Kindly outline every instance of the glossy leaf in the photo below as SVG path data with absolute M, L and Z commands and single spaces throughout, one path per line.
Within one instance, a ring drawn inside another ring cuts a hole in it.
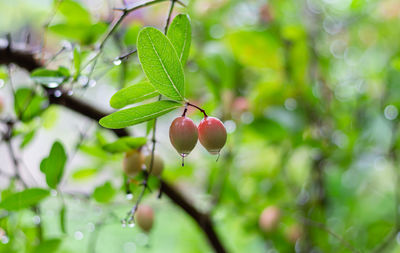
M 140 147 L 146 144 L 147 140 L 145 137 L 122 137 L 114 142 L 104 145 L 103 148 L 105 150 L 112 153 L 117 153 L 126 152 L 132 149 L 135 149 Z
M 122 110 L 115 112 L 107 116 L 102 118 L 99 122 L 103 127 L 115 129 L 122 128 L 133 125 L 141 123 L 156 118 L 173 110 L 182 106 L 180 103 L 167 100 L 159 101 Z
M 111 97 L 110 101 L 110 105 L 114 108 L 119 109 L 124 107 L 127 105 L 139 102 L 156 96 L 159 95 L 159 94 L 155 88 L 147 81 L 145 81 L 122 89 L 117 92 Z
M 48 186 L 55 189 L 61 180 L 67 158 L 67 156 L 63 146 L 60 142 L 56 141 L 52 146 L 50 153 L 48 157 L 43 159 L 40 165 L 40 169 L 45 175 Z
M 175 17 L 168 30 L 167 36 L 171 42 L 174 47 L 183 66 L 184 66 L 187 60 L 189 53 L 191 42 L 191 23 L 188 15 L 180 14 Z
M 37 188 L 30 188 L 23 191 L 12 194 L 8 196 L 3 200 L 0 203 L 0 208 L 2 208 L 11 211 L 18 210 L 30 207 L 37 204 L 49 195 L 49 191 L 45 189 Z
M 65 81 L 68 77 L 68 73 L 62 68 L 58 70 L 52 70 L 41 68 L 32 72 L 31 77 L 35 82 L 46 85 L 51 88 L 55 88 L 56 87 Z
M 158 30 L 151 27 L 146 27 L 139 32 L 137 46 L 138 52 L 138 56 L 144 71 L 148 79 L 155 88 L 163 95 L 169 98 L 180 101 L 184 100 L 184 75 L 181 63 L 175 49 L 167 37 Z
M 14 107 L 15 113 L 19 116 L 21 120 L 25 122 L 29 121 L 43 112 L 43 108 L 45 104 L 45 98 L 35 93 L 35 91 L 28 88 L 20 88 L 15 92 L 14 103 Z

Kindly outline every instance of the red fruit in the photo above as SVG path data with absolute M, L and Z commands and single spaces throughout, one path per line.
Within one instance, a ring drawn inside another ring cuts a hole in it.
M 261 230 L 266 233 L 270 232 L 275 229 L 276 229 L 279 223 L 280 219 L 281 213 L 279 208 L 275 206 L 271 206 L 269 207 L 264 209 L 260 216 L 259 221 L 259 225 Z
M 223 124 L 219 119 L 212 117 L 205 117 L 200 123 L 198 127 L 199 135 L 199 140 L 202 145 L 207 149 L 209 153 L 214 154 L 218 154 L 226 142 L 227 137 L 227 133 L 225 128 Z
M 170 140 L 172 144 L 179 154 L 183 157 L 187 155 L 192 151 L 196 144 L 198 139 L 198 131 L 197 127 L 191 119 L 184 116 L 176 118 L 172 123 L 169 130 L 169 134 Z
M 137 210 L 136 211 L 136 221 L 139 226 L 143 231 L 148 232 L 150 231 L 153 225 L 154 218 L 154 214 L 153 210 L 150 206 L 142 204 L 140 205 L 139 205 Z
M 141 152 L 135 149 L 125 153 L 125 156 L 123 160 L 123 169 L 126 174 L 131 177 L 133 177 L 137 175 L 142 169 L 144 162 L 143 156 Z

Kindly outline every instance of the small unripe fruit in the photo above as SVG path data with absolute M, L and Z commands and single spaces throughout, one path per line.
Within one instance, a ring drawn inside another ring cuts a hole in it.
M 279 223 L 280 219 L 281 213 L 279 208 L 275 206 L 272 206 L 265 208 L 261 214 L 259 220 L 259 225 L 261 230 L 266 233 L 270 232 L 276 229 Z
M 159 176 L 161 175 L 164 168 L 164 164 L 163 160 L 159 155 L 155 154 L 154 155 L 153 162 L 151 172 L 151 174 L 155 176 Z M 149 172 L 151 164 L 151 159 L 152 155 L 150 154 L 145 157 L 145 162 L 146 168 Z
M 140 205 L 139 205 L 135 215 L 136 219 L 136 221 L 139 226 L 143 231 L 148 232 L 150 231 L 153 225 L 154 218 L 154 214 L 153 210 L 150 206 L 142 204 Z
M 197 127 L 191 119 L 184 116 L 176 118 L 172 123 L 169 130 L 169 134 L 170 140 L 172 144 L 179 154 L 183 157 L 187 155 L 192 151 L 196 144 L 198 139 L 198 131 Z
M 210 154 L 218 154 L 226 142 L 227 137 L 227 133 L 225 128 L 222 122 L 218 119 L 214 117 L 205 117 L 200 123 L 198 127 L 199 135 L 199 140 L 202 145 L 207 149 Z
M 139 150 L 135 149 L 125 153 L 125 156 L 123 160 L 123 169 L 126 174 L 131 177 L 135 177 L 138 173 L 142 171 L 143 163 L 144 165 L 144 160 L 143 156 Z
M 297 224 L 291 226 L 286 230 L 285 235 L 289 242 L 293 243 L 293 244 L 297 242 L 297 240 L 301 238 L 303 234 L 302 228 Z

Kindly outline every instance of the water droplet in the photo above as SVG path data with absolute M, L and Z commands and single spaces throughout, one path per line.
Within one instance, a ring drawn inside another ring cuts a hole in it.
M 127 195 L 126 193 L 126 199 L 129 200 L 133 199 L 133 194 L 132 193 L 128 193 Z
M 7 244 L 9 241 L 9 237 L 7 236 L 3 236 L 1 237 L 1 241 L 3 244 Z
M 54 92 L 54 96 L 57 97 L 61 97 L 62 93 L 60 90 L 55 90 Z
M 56 197 L 58 193 L 57 192 L 56 190 L 52 189 L 50 192 L 51 196 Z
M 121 64 L 121 60 L 119 59 L 115 59 L 113 62 L 113 64 L 117 66 Z
M 89 82 L 89 87 L 93 87 L 98 83 L 93 79 L 91 79 Z
M 89 233 L 90 232 L 94 232 L 95 228 L 95 225 L 93 223 L 89 222 L 87 225 Z
M 398 110 L 396 106 L 392 105 L 387 105 L 389 106 L 386 106 L 384 110 L 384 114 L 385 118 L 389 120 L 393 120 L 397 118 L 398 114 Z
M 133 228 L 135 225 L 135 223 L 133 219 L 128 222 L 128 227 Z
M 84 236 L 82 232 L 80 231 L 76 231 L 74 234 L 74 238 L 77 240 L 82 240 Z
M 127 225 L 127 223 L 126 219 L 122 219 L 124 220 L 121 220 L 122 227 L 124 227 L 124 229 Z
M 59 84 L 55 82 L 52 82 L 47 85 L 49 88 L 55 88 L 59 86 Z
M 297 107 L 297 101 L 295 99 L 291 98 L 287 98 L 284 103 L 285 107 L 287 110 L 292 111 L 296 109 Z
M 82 86 L 86 86 L 87 85 L 89 80 L 87 76 L 80 76 L 78 79 L 78 83 Z
M 40 224 L 41 220 L 42 219 L 38 216 L 34 216 L 33 219 L 34 224 L 36 225 Z
M 224 125 L 226 128 L 227 133 L 233 133 L 236 129 L 236 123 L 232 120 L 228 120 L 224 122 Z

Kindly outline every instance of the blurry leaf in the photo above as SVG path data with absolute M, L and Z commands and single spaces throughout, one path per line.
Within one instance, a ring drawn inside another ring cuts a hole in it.
M 114 142 L 104 145 L 103 148 L 105 150 L 112 153 L 117 153 L 126 152 L 132 149 L 135 149 L 140 147 L 147 143 L 147 139 L 144 137 L 122 137 L 120 138 Z
M 122 128 L 133 125 L 137 124 L 156 118 L 173 110 L 182 106 L 182 104 L 172 101 L 164 100 L 138 106 L 131 108 L 118 111 L 100 119 L 99 123 L 104 127 L 114 129 Z
M 145 81 L 122 89 L 117 92 L 111 97 L 110 101 L 110 105 L 114 108 L 119 109 L 126 106 L 127 105 L 139 102 L 156 96 L 159 95 L 159 94 L 154 87 L 147 81 Z
M 74 61 L 74 65 L 75 73 L 74 78 L 78 78 L 77 77 L 79 74 L 80 73 L 81 59 L 80 51 L 79 51 L 78 47 L 74 47 L 73 56 Z
M 44 112 L 41 116 L 41 119 L 43 128 L 48 129 L 50 129 L 55 126 L 56 123 L 59 116 L 58 106 L 50 105 Z
M 90 13 L 81 5 L 78 2 L 70 0 L 62 0 L 58 8 L 58 10 L 65 18 L 67 22 L 67 23 L 80 25 L 91 24 L 91 20 Z
M 167 36 L 173 45 L 182 64 L 184 66 L 188 57 L 190 48 L 191 40 L 191 23 L 188 15 L 182 14 L 178 14 L 174 19 L 171 24 L 169 30 L 168 28 Z
M 138 34 L 141 28 L 142 27 L 140 23 L 136 22 L 135 22 L 128 27 L 124 36 L 124 43 L 129 46 L 136 45 L 137 39 Z
M 172 99 L 180 101 L 184 100 L 184 73 L 176 51 L 167 37 L 157 29 L 150 27 L 146 27 L 139 32 L 138 39 L 138 46 L 137 44 L 138 56 L 143 69 L 148 79 L 155 88 L 163 95 Z
M 110 201 L 111 201 L 115 194 L 115 190 L 110 182 L 106 182 L 105 184 L 96 188 L 93 193 L 93 196 L 96 201 L 102 203 L 106 203 Z
M 21 149 L 25 147 L 28 143 L 29 144 L 35 135 L 36 131 L 36 129 L 34 129 L 30 131 L 25 134 L 24 133 L 23 139 L 20 145 L 20 147 Z
M 57 252 L 58 249 L 62 241 L 60 240 L 62 239 L 47 239 L 43 241 L 34 249 L 33 253 L 50 253 Z
M 55 88 L 56 87 L 62 83 L 68 78 L 69 74 L 70 73 L 66 73 L 64 69 L 62 68 L 58 70 L 50 70 L 42 68 L 34 70 L 31 74 L 31 79 L 38 83 L 46 85 L 51 88 Z
M 42 107 L 44 107 L 45 98 L 35 93 L 35 91 L 28 88 L 20 88 L 15 92 L 14 105 L 15 113 L 20 117 L 22 121 L 26 122 L 30 120 L 39 115 L 42 111 Z
M 67 158 L 63 145 L 60 142 L 56 141 L 52 146 L 50 153 L 48 157 L 43 159 L 40 165 L 40 169 L 46 176 L 46 181 L 49 187 L 56 189 L 59 182 L 60 182 L 63 174 L 64 168 Z
M 49 26 L 48 30 L 54 33 L 65 38 L 80 42 L 83 45 L 88 45 L 92 44 L 97 41 L 100 36 L 106 31 L 107 25 L 103 23 L 97 23 L 95 24 L 84 25 L 74 24 L 58 24 Z
M 38 188 L 30 188 L 23 191 L 16 193 L 12 194 L 8 196 L 0 202 L 0 208 L 1 208 L 12 211 L 17 210 L 23 209 L 37 204 L 49 195 L 49 191 L 44 189 Z
M 155 121 L 154 119 L 152 120 L 147 121 L 146 128 L 146 135 L 149 135 L 150 131 L 152 130 L 154 126 L 154 121 Z
M 242 64 L 254 67 L 269 68 L 276 70 L 280 70 L 283 68 L 284 58 L 282 49 L 279 41 L 271 32 L 267 31 L 247 31 L 239 31 L 232 34 L 228 36 L 228 42 L 232 49 L 235 56 Z
M 65 203 L 64 202 L 60 210 L 60 227 L 61 231 L 65 234 L 67 233 L 66 224 L 66 213 L 67 211 Z
M 85 153 L 92 156 L 104 159 L 107 158 L 108 158 L 108 154 L 102 148 L 97 145 L 81 144 L 79 147 L 80 150 Z
M 77 170 L 72 174 L 72 178 L 76 180 L 84 180 L 89 178 L 97 174 L 98 170 L 97 168 L 84 168 Z

